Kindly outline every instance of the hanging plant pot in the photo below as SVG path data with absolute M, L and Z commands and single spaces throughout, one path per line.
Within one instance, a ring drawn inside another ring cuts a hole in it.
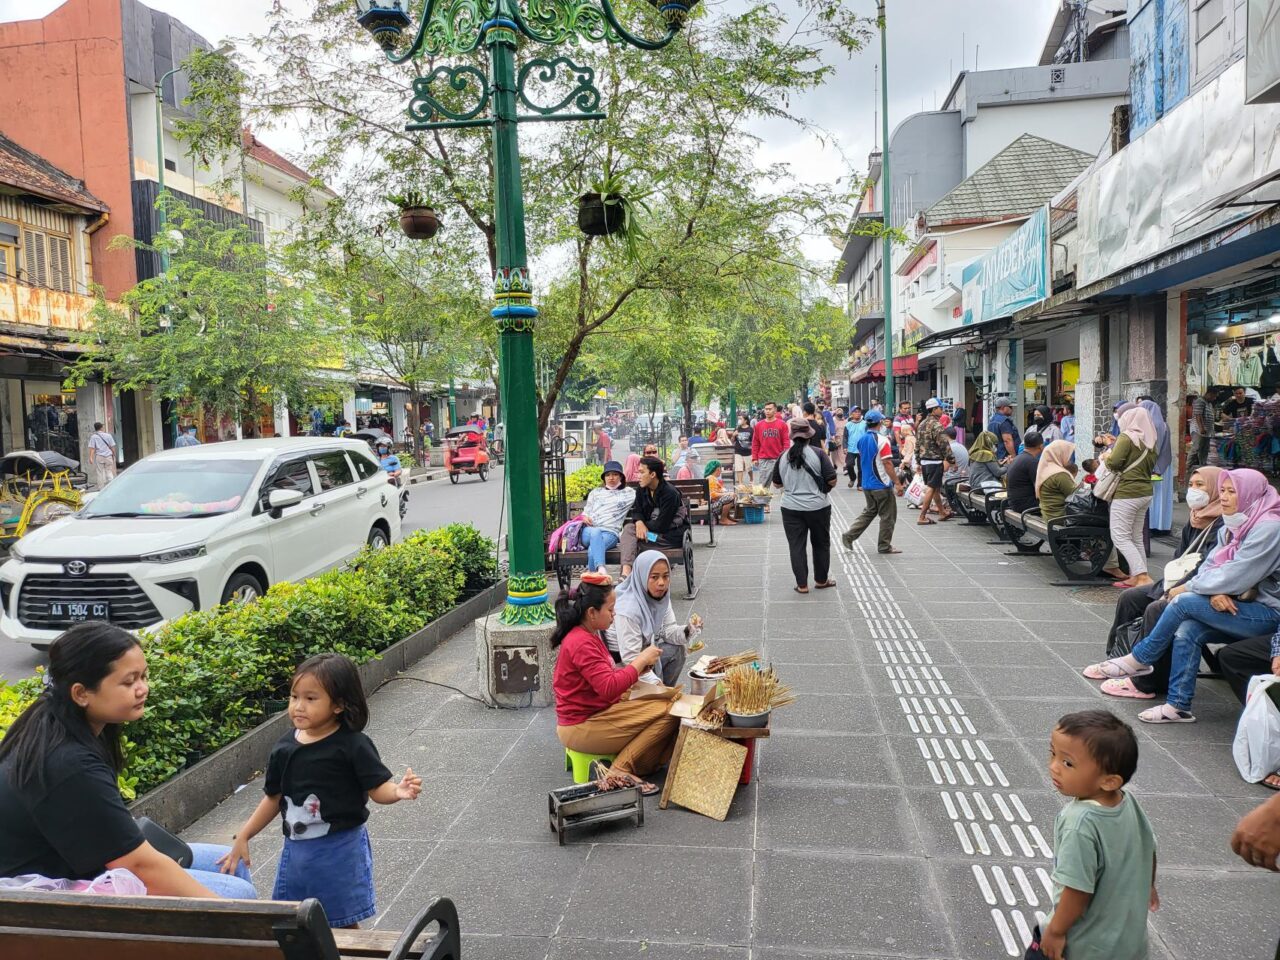
M 701 0 L 649 0 L 650 4 L 656 9 L 669 28 L 676 31 L 686 25 L 692 10 Z
M 399 218 L 402 231 L 408 238 L 418 240 L 430 239 L 439 231 L 440 223 L 435 211 L 429 207 L 407 207 L 401 209 Z
M 623 230 L 625 226 L 624 202 L 620 194 L 608 194 L 607 199 L 612 202 L 606 203 L 606 198 L 598 193 L 587 193 L 578 198 L 578 226 L 583 233 L 592 236 L 604 236 L 614 234 Z

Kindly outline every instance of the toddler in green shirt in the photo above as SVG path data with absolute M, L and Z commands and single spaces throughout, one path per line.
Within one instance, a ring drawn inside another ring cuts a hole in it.
M 1106 710 L 1072 713 L 1061 718 L 1051 735 L 1049 768 L 1055 789 L 1071 798 L 1055 821 L 1054 908 L 1042 933 L 1037 927 L 1027 960 L 1043 956 L 1055 960 L 1148 960 L 1146 912 L 1158 909 L 1159 900 L 1155 885 L 1155 839 L 1148 820 L 1135 797 L 1122 789 L 1136 771 L 1139 747 L 1131 727 Z

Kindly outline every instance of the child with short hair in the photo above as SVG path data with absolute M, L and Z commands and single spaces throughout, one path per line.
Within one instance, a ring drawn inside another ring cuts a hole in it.
M 1081 466 L 1084 472 L 1084 482 L 1093 487 L 1097 482 L 1097 472 L 1100 466 L 1100 460 L 1093 458 L 1082 460 Z
M 285 839 L 278 865 L 272 900 L 299 901 L 313 897 L 321 902 L 331 927 L 354 927 L 375 913 L 371 844 L 364 824 L 368 817 L 367 799 L 386 805 L 419 797 L 422 781 L 409 767 L 398 784 L 381 760 L 374 744 L 363 732 L 370 713 L 357 668 L 346 656 L 324 652 L 309 659 L 297 668 L 290 684 L 289 712 L 294 727 L 274 745 L 267 764 L 263 799 L 236 835 L 231 851 L 218 862 L 224 872 L 233 872 L 241 860 L 250 865 L 248 842 L 280 814 Z
M 1026 960 L 1044 957 L 1061 960 L 1069 953 L 1070 960 L 1147 960 L 1146 912 L 1160 906 L 1155 884 L 1155 839 L 1149 823 L 1136 798 L 1122 789 L 1136 771 L 1139 749 L 1132 728 L 1108 711 L 1090 710 L 1062 716 L 1051 735 L 1049 769 L 1055 789 L 1072 799 L 1059 813 L 1055 822 L 1054 907 L 1042 934 L 1038 927 Z

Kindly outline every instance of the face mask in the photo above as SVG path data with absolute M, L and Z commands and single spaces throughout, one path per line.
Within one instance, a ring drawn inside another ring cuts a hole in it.
M 1226 527 L 1230 529 L 1237 529 L 1243 526 L 1248 521 L 1248 516 L 1242 512 L 1223 516 L 1222 519 Z
M 1203 509 L 1210 501 L 1210 495 L 1205 491 L 1195 488 L 1191 488 L 1187 490 L 1185 498 L 1188 507 L 1192 509 Z

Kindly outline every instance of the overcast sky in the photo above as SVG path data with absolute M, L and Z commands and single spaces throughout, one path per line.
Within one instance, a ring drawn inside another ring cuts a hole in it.
M 889 0 L 890 125 L 922 109 L 930 110 L 940 106 L 961 67 L 988 69 L 1036 64 L 1058 0 Z M 826 85 L 794 106 L 831 133 L 827 142 L 782 124 L 759 128 L 765 140 L 761 155 L 762 162 L 788 162 L 801 180 L 833 180 L 851 171 L 862 172 L 875 140 L 874 69 L 879 62 L 878 42 L 850 58 L 839 55 L 836 75 Z M 180 18 L 212 43 L 264 30 L 270 0 L 144 0 L 151 6 Z M 43 16 L 63 0 L 0 0 L 0 21 Z M 876 0 L 843 0 L 861 13 L 874 15 Z M 286 154 L 294 145 L 283 131 L 270 140 Z

